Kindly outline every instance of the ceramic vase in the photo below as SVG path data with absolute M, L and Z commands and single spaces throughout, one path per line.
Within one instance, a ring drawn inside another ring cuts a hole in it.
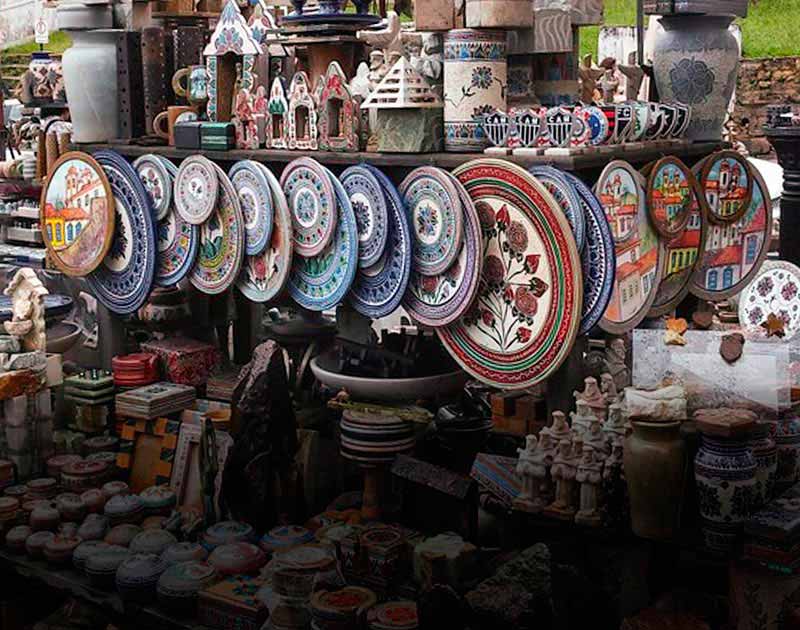
M 778 461 L 777 446 L 771 434 L 774 425 L 764 422 L 759 422 L 748 445 L 752 452 L 756 462 L 756 483 L 753 507 L 753 512 L 766 505 L 772 496 L 777 470 Z
M 662 101 L 666 103 L 677 102 L 692 107 L 692 119 L 685 135 L 689 140 L 716 141 L 721 139 L 722 126 L 736 84 L 739 61 L 739 45 L 728 29 L 733 17 L 700 15 L 685 16 L 667 16 L 660 18 L 663 29 L 655 41 L 653 58 L 656 84 Z
M 118 130 L 119 120 L 117 97 L 117 69 L 115 31 L 110 30 L 100 31 L 72 31 L 73 45 L 64 52 L 62 63 L 65 87 L 73 124 L 73 142 L 80 143 L 103 142 L 119 136 Z
M 777 468 L 775 481 L 776 491 L 780 492 L 795 484 L 800 476 L 800 418 L 791 415 L 781 418 L 775 428 L 774 438 L 777 449 Z
M 671 540 L 678 532 L 684 493 L 687 464 L 685 446 L 680 435 L 680 422 L 663 423 L 633 422 L 633 432 L 627 439 L 624 449 L 624 464 L 630 499 L 631 522 L 634 533 L 643 538 L 658 540 Z
M 749 447 L 747 438 L 727 438 L 702 434 L 700 448 L 695 458 L 694 467 L 699 509 L 706 546 L 712 551 L 728 553 L 735 544 L 744 521 L 750 514 L 756 489 L 756 461 Z
M 48 67 L 48 80 L 52 93 L 52 98 L 54 102 L 63 103 L 67 101 L 63 74 L 63 69 L 61 60 L 56 60 L 51 61 Z
M 444 83 L 445 105 L 444 110 L 445 150 L 456 152 L 482 151 L 491 144 L 483 129 L 483 116 L 496 110 L 506 111 L 507 63 L 505 31 L 460 29 L 450 31 L 445 35 L 444 50 Z

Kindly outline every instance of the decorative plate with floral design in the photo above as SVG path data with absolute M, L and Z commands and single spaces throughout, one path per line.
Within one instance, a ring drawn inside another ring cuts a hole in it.
M 667 156 L 658 160 L 650 170 L 647 180 L 646 197 L 649 216 L 654 227 L 661 236 L 667 239 L 673 239 L 681 234 L 687 225 L 694 198 L 695 177 L 689 168 L 680 160 L 672 156 Z
M 336 231 L 337 223 L 337 204 L 333 186 L 324 167 L 312 158 L 300 158 L 288 164 L 281 177 L 280 182 L 284 192 L 292 215 L 294 235 L 294 252 L 300 256 L 305 257 L 317 256 L 329 245 Z
M 458 192 L 445 171 L 434 167 L 420 167 L 411 172 L 402 183 L 399 190 L 409 216 L 414 241 L 413 262 L 413 271 L 429 277 L 446 272 L 458 256 L 462 246 L 464 217 L 460 207 Z
M 586 221 L 576 192 L 564 176 L 563 172 L 551 166 L 532 166 L 529 171 L 544 185 L 554 198 L 570 223 L 579 251 L 583 250 L 586 233 Z
M 391 180 L 378 170 L 370 166 L 365 166 L 378 181 L 388 209 L 388 239 L 382 255 L 374 265 L 366 268 L 359 268 L 350 293 L 351 304 L 358 312 L 375 319 L 389 315 L 398 307 L 407 288 L 411 272 L 412 258 L 412 241 L 411 230 L 406 212 L 398 192 Z
M 753 192 L 753 181 L 752 172 L 746 159 L 740 154 L 734 151 L 724 150 L 713 154 L 704 160 L 699 177 L 701 186 L 705 194 L 709 212 L 708 217 L 713 223 L 727 224 L 734 223 L 743 217 L 749 206 Z
M 156 256 L 156 245 L 150 200 L 136 172 L 127 161 L 115 152 L 103 150 L 94 154 L 94 158 L 102 167 L 109 181 L 115 202 L 116 218 L 114 235 L 111 246 L 102 262 L 87 278 L 94 295 L 111 311 L 120 314 L 126 314 L 136 311 L 145 301 L 153 284 Z
M 269 185 L 272 197 L 272 205 L 274 209 L 273 226 L 269 243 L 262 252 L 254 256 L 247 256 L 237 281 L 238 288 L 248 298 L 257 302 L 267 302 L 278 296 L 285 286 L 292 266 L 293 248 L 292 218 L 285 195 L 279 181 L 266 166 L 256 163 L 263 173 Z
M 268 244 L 273 227 L 273 215 L 272 194 L 266 177 L 260 164 L 250 160 L 245 160 L 237 163 L 230 169 L 229 176 L 234 187 L 237 192 L 245 223 L 246 255 L 251 256 L 261 253 Z
M 454 171 L 475 204 L 483 234 L 483 266 L 478 295 L 469 311 L 458 322 L 436 330 L 442 343 L 465 370 L 480 380 L 495 387 L 511 389 L 524 388 L 544 380 L 560 365 L 571 350 L 580 324 L 582 303 L 582 285 L 580 257 L 570 225 L 550 193 L 539 181 L 519 166 L 501 160 L 481 159 L 463 165 Z
M 172 286 L 184 278 L 194 263 L 199 240 L 199 227 L 186 222 L 177 212 L 174 208 L 171 208 L 157 226 L 157 261 L 155 283 L 160 286 Z
M 381 185 L 371 170 L 365 165 L 358 165 L 347 168 L 342 174 L 340 180 L 350 199 L 357 222 L 359 241 L 359 267 L 369 267 L 377 263 L 383 254 L 386 246 L 389 232 L 389 221 L 386 197 Z
M 196 155 L 186 158 L 181 164 L 175 178 L 173 195 L 176 208 L 185 221 L 195 225 L 199 225 L 205 222 L 213 213 L 217 204 L 219 185 L 216 168 L 214 168 L 214 164 L 202 155 Z
M 172 201 L 172 178 L 160 157 L 149 153 L 138 158 L 133 162 L 133 166 L 151 200 L 154 213 L 154 220 L 160 221 L 164 218 L 170 209 Z
M 338 220 L 333 240 L 319 255 L 295 260 L 289 278 L 289 292 L 294 300 L 309 310 L 322 311 L 333 307 L 343 300 L 354 280 L 358 264 L 358 236 L 355 217 L 346 192 L 337 178 L 329 170 L 322 167 L 334 190 L 338 207 Z
M 800 330 L 800 268 L 786 261 L 769 261 L 764 263 L 749 285 L 740 293 L 739 304 L 739 322 L 743 332 L 748 338 L 761 341 L 770 340 L 788 341 L 795 337 Z M 783 322 L 783 336 L 768 337 L 766 323 L 769 315 L 774 315 Z
M 219 191 L 216 210 L 200 228 L 199 248 L 195 263 L 190 275 L 190 280 L 197 289 L 208 294 L 219 294 L 230 286 L 237 277 L 243 261 L 245 245 L 244 221 L 238 197 L 230 180 L 222 169 L 213 164 L 216 174 L 216 178 L 219 184 Z

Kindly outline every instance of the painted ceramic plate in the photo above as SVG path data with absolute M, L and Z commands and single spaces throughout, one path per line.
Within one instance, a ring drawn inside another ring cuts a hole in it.
M 159 221 L 165 217 L 171 207 L 173 180 L 162 159 L 155 155 L 149 154 L 140 157 L 135 160 L 133 165 L 145 189 L 149 195 L 154 213 L 154 220 Z
M 735 151 L 724 150 L 713 154 L 704 160 L 699 177 L 701 186 L 705 194 L 709 212 L 709 220 L 715 223 L 726 224 L 733 223 L 742 218 L 749 206 L 753 192 L 753 179 L 750 168 L 745 158 Z
M 185 221 L 198 226 L 203 223 L 209 218 L 216 208 L 219 189 L 217 170 L 212 162 L 199 154 L 186 158 L 180 165 L 174 184 L 174 199 L 175 207 Z
M 413 262 L 413 270 L 419 274 L 432 276 L 446 272 L 456 259 L 462 248 L 464 219 L 457 190 L 446 172 L 434 167 L 420 167 L 409 174 L 400 186 L 399 190 L 409 216 L 414 241 Z
M 185 221 L 172 207 L 157 225 L 157 260 L 155 281 L 158 286 L 171 286 L 183 279 L 193 266 L 197 252 L 200 228 Z
M 787 342 L 800 332 L 800 281 L 800 268 L 790 262 L 769 260 L 764 263 L 749 285 L 741 292 L 739 302 L 739 323 L 747 338 L 761 341 L 772 340 Z M 771 314 L 782 320 L 784 327 L 784 337 L 768 336 L 764 325 Z
M 586 228 L 586 221 L 576 192 L 564 176 L 562 171 L 550 166 L 533 166 L 529 170 L 548 190 L 559 205 L 571 226 L 579 251 L 584 247 Z
M 671 156 L 667 156 L 657 161 L 650 170 L 647 178 L 646 199 L 650 219 L 657 232 L 666 239 L 672 239 L 680 235 L 687 225 L 694 198 L 694 176 L 690 169 L 679 159 Z
M 357 165 L 349 168 L 344 171 L 340 179 L 350 199 L 356 219 L 359 238 L 359 266 L 364 267 L 369 267 L 377 263 L 383 254 L 387 243 L 388 235 L 390 230 L 386 195 L 375 175 L 366 165 Z
M 236 192 L 231 182 L 222 169 L 214 165 L 219 188 L 216 210 L 200 228 L 199 248 L 195 263 L 190 275 L 191 282 L 199 290 L 208 294 L 218 294 L 228 288 L 236 279 L 241 268 L 245 246 L 244 221 Z
M 737 294 L 753 279 L 767 255 L 771 239 L 772 207 L 766 184 L 759 173 L 753 168 L 753 193 L 748 209 L 742 218 L 734 224 L 721 225 L 709 222 L 702 248 L 702 254 L 692 279 L 690 289 L 691 293 L 703 299 L 714 301 L 725 299 Z M 701 163 L 695 167 L 695 174 L 702 167 Z
M 582 303 L 582 286 L 580 257 L 569 223 L 546 188 L 522 168 L 502 160 L 480 159 L 463 165 L 454 171 L 476 206 L 483 234 L 483 267 L 478 295 L 469 312 L 456 323 L 436 330 L 442 343 L 467 372 L 482 381 L 496 387 L 514 389 L 527 387 L 546 379 L 563 361 L 571 350 L 580 324 Z
M 338 206 L 338 220 L 334 237 L 329 246 L 319 255 L 294 261 L 289 279 L 289 291 L 294 300 L 309 310 L 322 311 L 333 307 L 343 300 L 354 280 L 358 262 L 358 236 L 355 218 L 346 192 L 337 178 L 325 168 L 324 173 L 333 186 Z
M 480 264 L 482 248 L 480 209 L 473 201 L 461 183 L 455 178 L 447 174 L 452 179 L 451 183 L 458 195 L 458 210 L 464 214 L 466 222 L 462 247 L 456 260 L 445 272 L 433 276 L 423 275 L 412 270 L 407 289 L 403 301 L 403 306 L 414 319 L 428 326 L 439 327 L 450 324 L 466 313 L 474 301 L 479 286 L 481 268 Z
M 628 104 L 632 107 L 633 116 L 630 134 L 630 141 L 634 142 L 642 140 L 649 127 L 650 113 L 649 107 L 646 103 L 638 101 L 632 101 Z
M 261 253 L 269 242 L 273 226 L 273 212 L 272 193 L 268 182 L 263 170 L 259 164 L 253 161 L 245 160 L 237 163 L 230 169 L 229 176 L 238 196 L 245 223 L 246 254 L 252 256 Z
M 136 311 L 145 301 L 152 286 L 155 272 L 156 250 L 155 235 L 149 197 L 136 173 L 126 160 L 113 151 L 99 151 L 93 155 L 103 169 L 110 183 L 116 209 L 115 232 L 111 247 L 102 262 L 87 279 L 94 295 L 111 311 L 120 314 L 126 314 Z
M 615 242 L 616 268 L 613 292 L 608 306 L 600 324 L 602 329 L 613 334 L 622 334 L 636 327 L 646 316 L 655 298 L 664 263 L 663 246 L 649 220 L 645 201 L 644 178 L 627 162 L 617 160 L 610 163 L 601 174 L 595 188 L 595 193 L 604 209 Z
M 380 170 L 366 166 L 379 183 L 388 209 L 388 239 L 382 255 L 373 266 L 365 268 L 359 268 L 350 293 L 350 301 L 354 308 L 364 315 L 375 319 L 389 315 L 398 307 L 408 286 L 412 262 L 412 237 L 407 215 L 398 191 L 389 179 Z
M 337 221 L 337 204 L 333 185 L 328 176 L 327 169 L 313 159 L 307 158 L 300 158 L 290 163 L 283 172 L 280 182 L 283 188 L 292 215 L 294 235 L 294 252 L 303 257 L 310 257 L 318 255 L 329 245 L 336 231 Z
M 68 152 L 59 158 L 53 167 L 42 192 L 40 203 L 40 224 L 44 242 L 51 260 L 58 269 L 70 276 L 84 276 L 96 269 L 108 252 L 111 246 L 114 233 L 115 209 L 114 200 L 108 179 L 102 167 L 89 155 L 81 152 Z
M 562 174 L 575 189 L 586 220 L 586 243 L 581 253 L 581 258 L 583 277 L 583 306 L 579 334 L 587 334 L 601 319 L 607 307 L 613 290 L 616 265 L 615 251 L 613 237 L 602 206 L 592 192 L 580 179 L 569 173 Z
M 270 240 L 265 249 L 257 255 L 246 257 L 236 285 L 246 297 L 257 302 L 267 302 L 278 296 L 286 285 L 292 265 L 293 251 L 293 242 L 292 219 L 286 199 L 279 181 L 267 167 L 257 163 L 257 167 L 261 168 L 270 188 L 274 213 L 272 230 Z

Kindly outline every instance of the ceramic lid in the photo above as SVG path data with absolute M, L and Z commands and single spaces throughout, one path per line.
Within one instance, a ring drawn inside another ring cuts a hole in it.
M 260 542 L 261 547 L 267 550 L 277 549 L 276 548 L 292 546 L 309 542 L 314 539 L 314 534 L 304 527 L 293 525 L 279 526 L 273 528 L 263 536 Z
M 167 568 L 159 579 L 158 586 L 159 592 L 173 593 L 177 594 L 197 592 L 218 578 L 218 574 L 214 567 L 206 562 L 194 561 L 188 561 L 176 564 Z
M 418 620 L 417 605 L 414 601 L 402 600 L 382 603 L 372 608 L 368 613 L 367 620 L 370 630 L 411 630 L 418 627 Z
M 134 514 L 144 509 L 143 501 L 136 495 L 115 495 L 109 499 L 104 508 L 105 515 L 113 517 L 122 517 Z
M 154 583 L 164 571 L 166 567 L 164 563 L 158 555 L 147 553 L 134 553 L 123 560 L 116 570 L 116 584 L 123 586 L 134 586 L 149 583 Z
M 152 486 L 142 491 L 139 495 L 143 502 L 146 508 L 154 508 L 175 505 L 177 501 L 176 493 L 172 489 L 165 485 Z
M 266 563 L 266 556 L 260 548 L 250 543 L 242 542 L 236 542 L 219 546 L 211 553 L 208 559 L 209 564 L 215 567 L 219 573 L 225 575 L 229 574 L 250 573 L 259 569 Z
M 115 573 L 118 567 L 130 554 L 129 550 L 121 546 L 109 545 L 109 547 L 93 553 L 86 558 L 85 568 L 86 572 L 100 574 Z
M 120 546 L 128 547 L 132 539 L 142 532 L 142 528 L 136 525 L 126 523 L 112 527 L 105 536 L 104 539 L 107 543 Z
M 34 479 L 27 482 L 27 489 L 30 493 L 41 494 L 46 493 L 54 489 L 57 485 L 57 480 L 53 478 L 40 478 L 38 479 Z
M 153 553 L 159 555 L 169 546 L 177 542 L 176 537 L 168 531 L 160 529 L 145 529 L 135 536 L 131 541 L 129 547 L 132 553 Z
M 176 564 L 180 562 L 193 561 L 205 561 L 208 557 L 208 552 L 203 546 L 198 543 L 188 542 L 178 542 L 167 547 L 162 554 L 162 560 L 168 565 Z
M 254 532 L 253 528 L 248 524 L 235 521 L 223 521 L 208 527 L 204 535 L 205 542 L 213 546 L 252 539 Z
M 64 465 L 61 470 L 62 474 L 75 477 L 91 477 L 101 475 L 108 471 L 109 466 L 107 462 L 79 460 L 71 462 Z
M 11 528 L 6 534 L 6 544 L 15 545 L 23 544 L 33 532 L 29 525 L 18 525 Z
M 40 531 L 30 534 L 26 540 L 26 547 L 34 549 L 37 548 L 43 548 L 46 543 L 55 538 L 55 533 L 48 531 Z
M 344 615 L 353 615 L 358 611 L 367 609 L 377 603 L 377 597 L 375 593 L 367 588 L 350 586 L 334 591 L 318 591 L 312 595 L 310 602 L 312 613 L 316 616 L 331 617 L 335 618 Z
M 694 413 L 694 417 L 698 431 L 705 435 L 721 437 L 729 437 L 746 436 L 752 433 L 759 417 L 753 412 L 746 409 L 714 408 L 712 409 L 699 409 Z

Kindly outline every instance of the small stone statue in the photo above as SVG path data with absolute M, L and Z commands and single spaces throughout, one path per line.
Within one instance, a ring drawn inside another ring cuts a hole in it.
M 628 55 L 628 64 L 618 66 L 620 72 L 626 79 L 626 85 L 625 92 L 627 101 L 637 100 L 644 77 L 644 72 L 640 66 L 636 64 L 637 53 L 634 51 Z
M 605 58 L 601 64 L 604 69 L 603 75 L 600 80 L 600 87 L 602 91 L 603 98 L 603 102 L 607 104 L 614 104 L 618 90 L 620 85 L 620 81 L 616 74 L 616 60 L 612 58 Z
M 582 457 L 576 471 L 576 482 L 580 484 L 580 500 L 579 509 L 575 516 L 575 523 L 596 527 L 601 525 L 601 518 L 599 510 L 599 490 L 602 479 L 603 463 L 597 459 L 595 450 L 588 445 L 583 448 Z
M 590 447 L 595 450 L 598 458 L 605 458 L 609 451 L 609 448 L 607 444 L 607 439 L 600 421 L 595 418 L 593 422 L 590 425 L 589 430 L 583 437 L 585 445 Z
M 582 62 L 578 70 L 581 88 L 580 97 L 581 102 L 585 104 L 590 104 L 596 100 L 596 92 L 598 92 L 598 81 L 603 75 L 603 70 L 594 66 L 592 60 L 592 55 L 589 53 L 583 57 Z
M 619 395 L 613 377 L 608 373 L 601 374 L 600 388 L 607 405 L 610 405 L 618 401 Z
M 554 441 L 558 444 L 563 440 L 569 440 L 571 432 L 570 427 L 566 420 L 565 414 L 559 411 L 555 411 L 552 413 L 553 423 L 549 430 Z
M 518 449 L 519 458 L 516 471 L 521 478 L 523 487 L 521 492 L 513 503 L 514 508 L 525 512 L 538 513 L 544 508 L 544 503 L 540 496 L 541 486 L 547 475 L 546 454 L 543 450 L 539 449 L 536 436 L 529 434 L 526 438 L 526 449 Z
M 551 430 L 547 427 L 540 430 L 538 449 L 543 455 L 546 471 L 545 477 L 540 484 L 540 491 L 539 496 L 544 504 L 549 504 L 553 498 L 553 481 L 551 475 L 551 467 L 556 454 L 557 454 L 558 444 L 553 440 Z
M 576 405 L 579 400 L 585 402 L 590 409 L 592 414 L 596 416 L 601 422 L 605 422 L 606 416 L 607 403 L 603 394 L 600 390 L 597 381 L 594 377 L 585 377 L 584 382 L 585 386 L 583 392 L 574 391 L 573 394 L 576 400 Z
M 23 351 L 45 351 L 46 347 L 44 295 L 49 293 L 32 269 L 28 268 L 22 268 L 16 272 L 11 281 L 4 291 L 5 295 L 11 297 L 12 303 L 12 317 L 11 321 L 4 322 L 4 329 L 10 335 L 17 337 Z
M 444 60 L 443 51 L 443 39 L 440 33 L 431 32 L 422 34 L 422 45 L 421 52 L 414 44 L 410 48 L 410 65 L 422 76 L 426 78 L 433 88 L 436 93 L 441 97 L 443 93 L 443 64 Z
M 574 431 L 581 433 L 588 432 L 591 422 L 596 419 L 596 417 L 589 406 L 585 401 L 579 399 L 576 402 L 576 411 L 570 413 L 571 421 L 571 425 Z
M 559 442 L 558 452 L 553 461 L 551 473 L 556 485 L 556 493 L 555 500 L 546 510 L 546 514 L 562 520 L 572 520 L 575 514 L 574 497 L 573 491 L 575 482 L 576 470 L 576 463 L 572 451 L 572 444 L 567 438 Z
M 356 75 L 351 81 L 349 86 L 352 95 L 367 99 L 373 88 L 369 79 L 370 69 L 368 65 L 365 62 L 361 62 L 357 68 Z
M 626 432 L 622 405 L 619 403 L 612 403 L 608 408 L 608 419 L 603 428 L 603 431 L 606 435 L 607 442 L 611 445 L 612 451 L 614 446 L 618 444 L 622 446 Z
M 605 481 L 616 477 L 620 473 L 623 463 L 623 446 L 622 442 L 612 445 L 611 453 L 605 461 L 603 465 L 603 477 Z
M 390 69 L 385 67 L 385 60 L 386 58 L 382 50 L 374 50 L 370 52 L 369 59 L 369 70 L 368 79 L 370 83 L 370 91 L 374 90 L 388 71 Z
M 605 356 L 606 366 L 606 371 L 613 377 L 617 392 L 621 392 L 626 387 L 631 386 L 631 374 L 626 362 L 627 352 L 624 338 L 620 337 L 616 337 L 607 344 Z

